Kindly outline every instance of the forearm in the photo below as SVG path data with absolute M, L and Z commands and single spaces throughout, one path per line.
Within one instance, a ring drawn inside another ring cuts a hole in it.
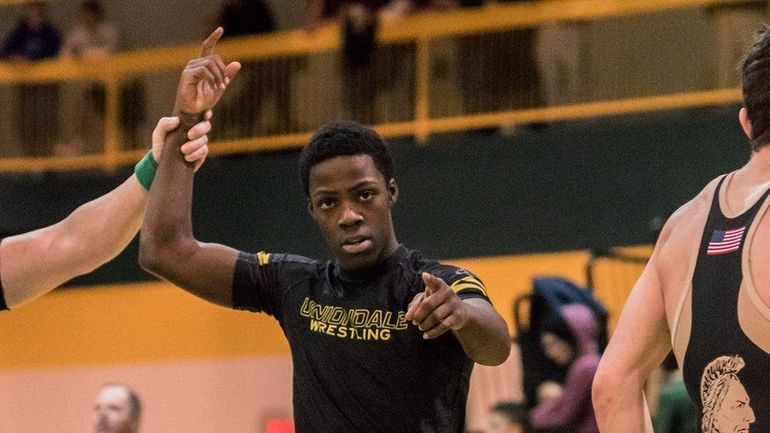
M 79 207 L 66 218 L 53 226 L 5 239 L 0 250 L 0 271 L 8 305 L 13 308 L 42 295 L 75 277 L 92 271 L 118 255 L 135 236 L 141 224 L 145 208 L 146 192 L 133 176 L 109 193 Z
M 161 158 L 147 202 L 147 210 L 141 234 L 140 261 L 143 267 L 165 279 L 175 272 L 170 268 L 180 261 L 174 256 L 183 257 L 194 253 L 198 246 L 192 234 L 191 213 L 194 167 L 186 161 L 179 149 L 185 140 L 188 132 L 202 117 L 198 115 L 187 115 L 175 113 L 180 119 L 180 125 L 176 130 L 168 134 L 163 149 Z
M 510 353 L 511 341 L 506 323 L 485 300 L 471 298 L 463 301 L 468 305 L 468 319 L 466 323 L 461 329 L 453 331 L 456 337 L 461 344 L 466 354 L 474 361 L 483 365 L 498 365 L 504 363 Z

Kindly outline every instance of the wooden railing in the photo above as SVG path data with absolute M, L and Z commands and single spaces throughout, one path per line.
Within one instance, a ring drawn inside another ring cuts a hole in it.
M 739 89 L 721 89 L 589 102 L 570 105 L 437 117 L 430 114 L 432 44 L 437 40 L 489 33 L 509 29 L 534 27 L 550 21 L 575 20 L 588 21 L 740 3 L 733 0 L 546 0 L 521 4 L 492 4 L 487 7 L 438 13 L 427 13 L 410 16 L 397 23 L 383 25 L 379 35 L 379 42 L 384 45 L 409 43 L 415 46 L 413 118 L 406 121 L 377 123 L 375 128 L 386 137 L 413 135 L 422 142 L 432 134 L 513 124 L 523 124 L 734 103 L 742 99 Z M 134 162 L 142 155 L 143 150 L 124 150 L 122 143 L 120 121 L 120 88 L 128 81 L 154 72 L 181 70 L 188 60 L 196 55 L 197 46 L 193 44 L 155 50 L 120 53 L 98 63 L 69 60 L 50 60 L 22 66 L 12 63 L 0 63 L 0 85 L 61 82 L 67 80 L 82 80 L 100 83 L 105 89 L 105 102 L 103 152 L 89 155 L 62 157 L 11 158 L 0 159 L 0 172 L 59 170 L 98 168 L 110 170 L 120 165 Z M 336 25 L 329 25 L 312 32 L 300 30 L 244 38 L 220 42 L 219 51 L 225 59 L 237 59 L 243 61 L 315 55 L 336 51 L 340 46 L 340 31 Z M 309 136 L 309 131 L 220 141 L 211 146 L 212 154 L 223 154 L 260 151 L 301 146 Z M 0 4 L 22 3 L 24 0 L 1 0 Z

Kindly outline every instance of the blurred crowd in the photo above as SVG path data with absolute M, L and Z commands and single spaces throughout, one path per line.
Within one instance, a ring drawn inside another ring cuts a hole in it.
M 309 35 L 330 22 L 340 23 L 342 46 L 335 58 L 321 60 L 295 55 L 247 61 L 234 89 L 223 103 L 219 115 L 227 121 L 227 127 L 214 132 L 214 139 L 233 139 L 304 132 L 329 117 L 344 117 L 368 124 L 410 121 L 415 115 L 415 89 L 416 47 L 411 43 L 379 45 L 377 36 L 382 28 L 397 26 L 406 15 L 422 12 L 444 12 L 460 8 L 482 8 L 493 3 L 530 3 L 536 0 L 297 0 L 298 15 L 304 15 L 304 26 Z M 541 25 L 457 37 L 449 57 L 437 55 L 431 67 L 432 77 L 439 78 L 450 69 L 456 76 L 458 114 L 467 115 L 585 102 L 589 48 L 586 44 L 587 22 L 572 20 L 547 22 Z M 101 82 L 68 82 L 61 84 L 23 84 L 17 88 L 14 132 L 25 156 L 74 155 L 99 151 L 103 137 L 106 92 Z M 131 50 L 130 44 L 121 44 L 121 32 L 131 32 L 139 29 L 117 29 L 99 0 L 86 0 L 79 4 L 77 16 L 63 37 L 49 19 L 45 2 L 26 2 L 15 27 L 6 31 L 0 50 L 0 58 L 13 62 L 30 62 L 58 57 L 73 62 L 89 62 L 102 60 L 120 48 Z M 706 11 L 713 23 L 718 61 L 714 68 L 714 87 L 731 87 L 737 85 L 735 66 L 750 40 L 750 29 L 766 15 L 766 0 L 714 6 Z M 223 25 L 229 38 L 263 34 L 295 28 L 299 23 L 281 23 L 274 7 L 277 3 L 264 0 L 224 0 L 214 12 L 200 19 L 201 34 L 207 34 L 215 25 Z M 146 79 L 121 83 L 120 104 L 122 135 L 132 141 L 142 136 L 142 124 L 153 121 L 158 110 L 149 99 L 159 89 Z M 340 110 L 323 114 L 324 107 L 338 103 Z

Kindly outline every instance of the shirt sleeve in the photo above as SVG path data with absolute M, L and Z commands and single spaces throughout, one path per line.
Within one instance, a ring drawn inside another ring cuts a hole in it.
M 286 288 L 296 282 L 306 278 L 317 270 L 317 262 L 301 256 L 260 252 L 256 254 L 240 252 L 236 265 L 234 273 L 232 292 L 233 309 L 257 312 L 264 312 L 280 320 L 281 306 L 281 301 Z
M 447 265 L 439 265 L 435 267 L 427 269 L 425 271 L 445 281 L 450 287 L 461 299 L 474 298 L 481 298 L 486 300 L 491 303 L 488 297 L 487 291 L 485 286 L 481 279 L 469 271 L 465 269 Z

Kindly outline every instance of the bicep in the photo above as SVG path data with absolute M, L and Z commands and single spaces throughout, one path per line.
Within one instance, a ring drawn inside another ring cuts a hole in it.
M 232 304 L 232 288 L 233 276 L 238 256 L 238 250 L 219 244 L 195 242 L 195 245 L 186 252 L 181 252 L 172 256 L 169 260 L 174 261 L 164 265 L 162 271 L 156 275 L 207 301 L 230 308 Z

